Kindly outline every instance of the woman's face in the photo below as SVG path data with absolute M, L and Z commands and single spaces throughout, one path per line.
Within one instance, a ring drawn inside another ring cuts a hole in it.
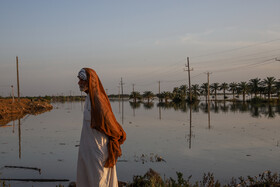
M 82 91 L 87 92 L 88 90 L 88 81 L 87 81 L 80 79 L 79 78 L 78 86 L 79 84 L 80 91 Z

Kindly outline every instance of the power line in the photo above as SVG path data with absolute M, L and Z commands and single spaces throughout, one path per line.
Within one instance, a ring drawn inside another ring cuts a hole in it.
M 251 67 L 255 67 L 259 65 L 263 65 L 264 63 L 268 63 L 266 62 L 273 63 L 273 62 L 268 62 L 270 61 L 275 60 L 275 58 L 271 58 L 273 59 L 269 59 L 264 61 L 251 64 L 249 64 L 242 66 L 235 67 L 231 68 L 227 68 L 215 71 L 213 72 L 223 72 L 230 71 L 242 68 Z
M 280 39 L 279 37 L 278 39 L 276 39 L 268 41 L 258 43 L 250 45 L 245 46 L 243 47 L 235 48 L 227 50 L 225 50 L 217 52 L 210 53 L 197 56 L 191 57 L 193 58 L 197 58 L 202 57 L 209 56 L 213 55 L 218 54 L 226 53 L 238 50 L 252 47 L 265 44 L 277 41 L 279 41 Z
M 276 49 L 274 50 L 270 50 L 268 51 L 255 53 L 247 55 L 237 56 L 226 58 L 219 59 L 207 61 L 198 61 L 194 64 L 199 64 L 210 63 L 220 61 L 222 62 L 227 61 L 232 61 L 236 62 L 236 59 L 240 59 L 239 61 L 242 60 L 242 61 L 249 60 L 253 60 L 251 59 L 242 59 L 244 57 L 253 56 L 262 54 L 271 52 L 276 51 L 280 51 L 280 49 Z M 273 55 L 269 55 L 271 56 L 275 56 L 277 54 L 271 54 Z M 259 58 L 265 58 L 263 57 L 256 57 Z M 256 59 L 255 57 L 254 59 Z

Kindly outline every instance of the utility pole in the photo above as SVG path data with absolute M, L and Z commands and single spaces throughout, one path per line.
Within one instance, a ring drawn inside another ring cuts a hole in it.
M 124 84 L 122 80 L 122 76 L 121 79 L 121 84 L 120 82 L 121 88 L 121 94 L 123 100 L 123 86 Z
M 187 64 L 185 65 L 187 68 L 187 69 L 183 71 L 188 71 L 188 75 L 189 89 L 189 94 L 190 102 L 192 102 L 192 98 L 191 87 L 190 72 L 191 71 L 193 71 L 193 69 L 194 68 L 190 69 L 189 62 L 189 57 L 187 57 Z
M 135 84 L 132 84 L 133 88 L 133 94 L 134 92 L 134 88 Z
M 208 88 L 208 102 L 210 102 L 210 88 L 209 79 L 209 75 L 213 73 L 207 72 L 207 76 Z
M 159 87 L 158 90 L 159 88 L 158 94 L 160 94 L 160 81 L 158 81 L 159 85 Z
M 16 56 L 16 60 L 17 74 L 17 82 L 18 96 L 18 102 L 20 102 L 20 93 L 19 80 L 19 75 L 18 62 L 18 56 Z
M 12 84 L 11 86 L 12 90 L 12 94 L 13 102 L 14 104 L 14 89 Z

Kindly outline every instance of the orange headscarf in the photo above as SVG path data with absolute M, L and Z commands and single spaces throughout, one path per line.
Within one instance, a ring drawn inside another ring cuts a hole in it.
M 82 68 L 86 70 L 87 78 L 89 84 L 89 88 L 88 93 L 90 97 L 91 103 L 91 127 L 103 133 L 108 136 L 109 140 L 108 147 L 108 153 L 109 155 L 104 167 L 112 167 L 116 164 L 117 160 L 122 154 L 120 146 L 126 139 L 126 134 L 122 127 L 117 121 L 112 111 L 111 105 L 100 80 L 98 76 L 95 71 L 89 68 Z

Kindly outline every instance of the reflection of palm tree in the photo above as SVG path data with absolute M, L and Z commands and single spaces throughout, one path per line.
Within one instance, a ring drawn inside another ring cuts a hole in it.
M 261 116 L 259 111 L 259 107 L 255 105 L 252 105 L 250 109 L 251 116 L 254 117 L 260 117 Z
M 275 111 L 274 113 L 272 105 L 268 105 L 267 108 L 267 109 L 264 113 L 265 116 L 267 116 L 267 118 L 274 118 L 275 116 Z
M 149 100 L 154 98 L 154 94 L 150 91 L 146 91 L 143 93 L 143 97 L 148 100 L 148 104 L 149 102 L 151 101 Z
M 265 84 L 265 89 L 267 90 L 268 94 L 268 100 L 270 100 L 272 91 L 273 91 L 273 87 L 276 82 L 276 79 L 273 77 L 267 77 L 267 78 L 263 80 L 264 86 Z
M 235 93 L 237 90 L 237 83 L 233 82 L 229 84 L 230 89 L 228 90 L 232 91 L 233 99 L 234 101 L 235 97 Z
M 134 99 L 133 100 L 135 103 L 137 99 L 140 100 L 142 99 L 140 98 L 142 98 L 140 93 L 138 92 L 131 92 L 130 99 Z
M 256 78 L 255 79 L 251 79 L 249 80 L 250 90 L 251 93 L 254 93 L 255 97 L 257 97 L 257 94 L 260 90 L 260 82 L 261 84 L 260 80 L 262 79 Z
M 223 82 L 220 86 L 220 90 L 223 90 L 224 100 L 226 99 L 225 91 L 228 89 L 228 84 L 224 82 L 224 84 Z
M 213 91 L 214 91 L 215 96 L 215 100 L 217 100 L 217 91 L 219 88 L 219 83 L 214 83 L 210 85 L 210 87 L 212 90 Z
M 154 107 L 154 103 L 152 102 L 147 102 L 143 103 L 144 108 L 147 109 L 152 109 Z
M 245 102 L 245 95 L 248 91 L 249 88 L 247 82 L 240 82 L 238 86 L 238 89 L 242 92 L 243 98 L 243 102 Z
M 129 103 L 131 107 L 131 108 L 135 109 L 140 108 L 140 106 L 141 102 L 129 102 Z

